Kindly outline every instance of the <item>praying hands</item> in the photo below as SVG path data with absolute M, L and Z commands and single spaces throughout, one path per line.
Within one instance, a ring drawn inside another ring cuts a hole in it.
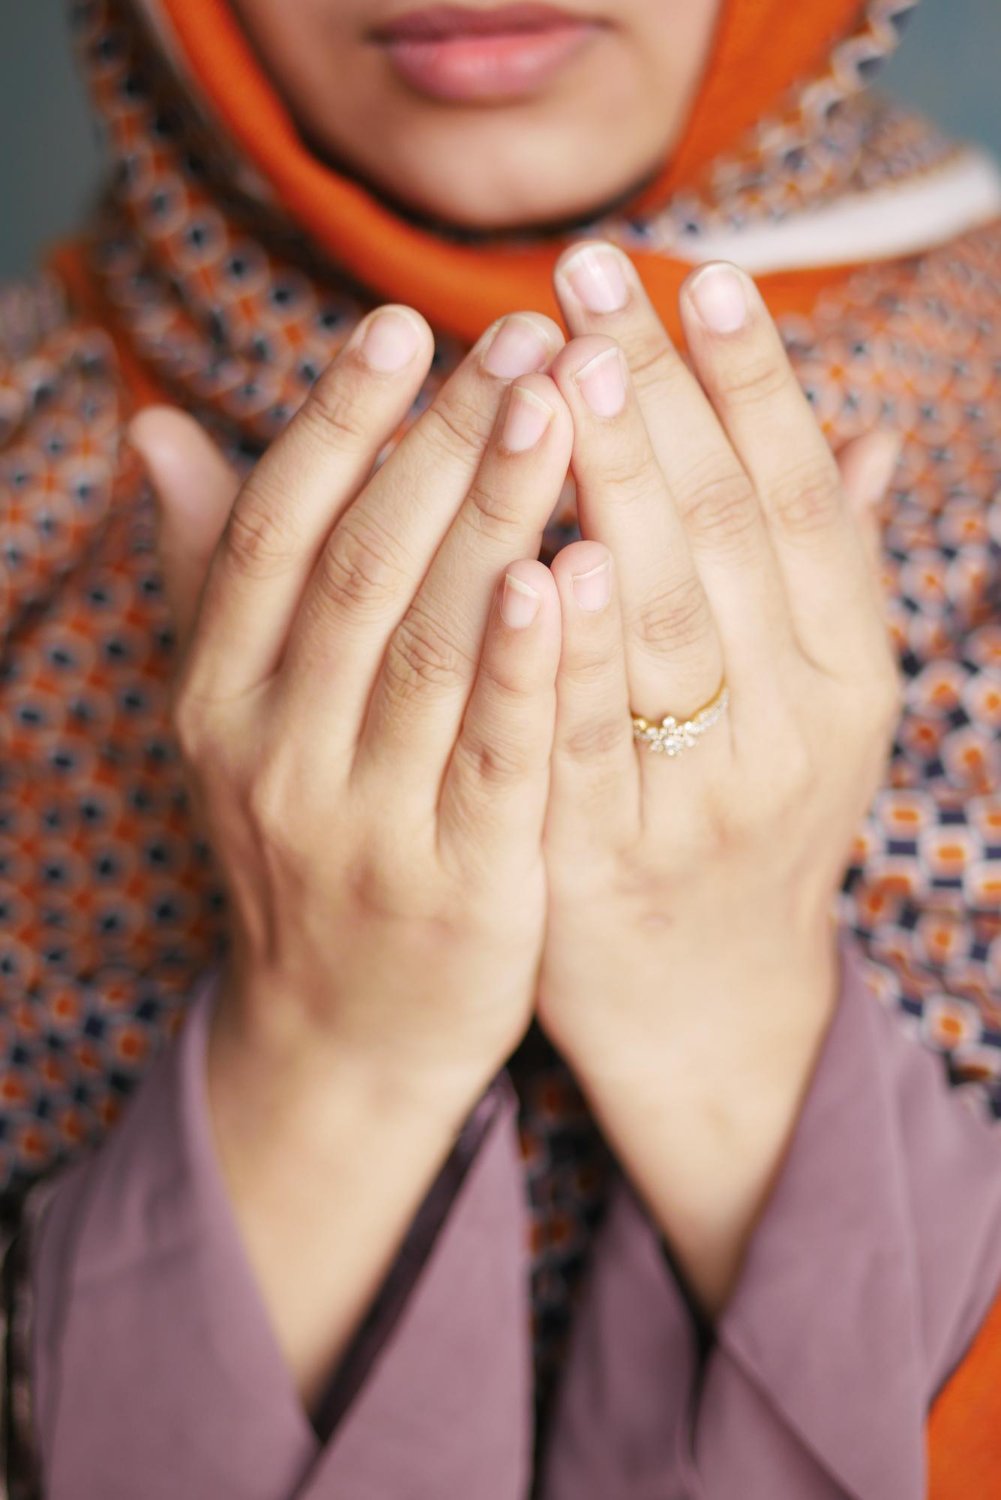
M 361 325 L 293 422 L 242 487 L 188 417 L 154 409 L 132 427 L 160 500 L 162 560 L 181 645 L 174 717 L 192 782 L 231 896 L 233 948 L 210 1054 L 210 1091 L 219 1149 L 252 1261 L 302 1393 L 315 1395 L 360 1318 L 462 1121 L 536 1015 L 577 1075 L 621 1162 L 650 1207 L 710 1317 L 723 1306 L 830 1021 L 839 983 L 832 903 L 854 832 L 881 774 L 899 701 L 864 512 L 889 481 L 896 444 L 877 433 L 834 459 L 789 366 L 778 335 L 751 281 L 727 266 L 697 271 L 681 295 L 692 370 L 674 349 L 627 259 L 610 246 L 584 245 L 562 258 L 555 282 L 571 337 L 529 310 L 490 328 L 380 467 L 373 467 L 421 388 L 433 355 L 430 328 L 410 308 L 380 308 Z M 569 467 L 576 481 L 581 535 L 546 567 L 537 559 L 542 534 Z M 658 754 L 642 723 L 689 720 L 708 704 L 712 712 Z M 354 1204 L 351 1226 L 337 1210 L 339 1183 Z

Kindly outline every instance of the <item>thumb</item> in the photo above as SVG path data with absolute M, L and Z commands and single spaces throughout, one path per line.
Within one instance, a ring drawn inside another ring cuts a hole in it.
M 866 552 L 874 569 L 878 571 L 881 556 L 878 506 L 888 489 L 901 454 L 902 438 L 890 429 L 875 429 L 869 433 L 846 444 L 838 453 L 837 460 L 846 497 L 860 528 Z
M 196 420 L 177 408 L 156 406 L 145 409 L 130 422 L 126 439 L 142 461 L 156 497 L 158 520 L 158 547 L 166 594 L 180 647 L 184 648 L 193 628 L 202 591 L 212 557 L 221 536 L 240 485 L 237 475 Z

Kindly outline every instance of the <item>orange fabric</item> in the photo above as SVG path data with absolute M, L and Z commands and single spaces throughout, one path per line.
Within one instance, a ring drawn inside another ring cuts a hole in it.
M 784 0 L 724 0 L 709 64 L 683 138 L 659 177 L 634 205 L 646 209 L 658 205 L 680 186 L 691 182 L 709 161 L 736 142 L 744 132 L 771 109 L 789 87 L 820 70 L 836 42 L 850 30 L 862 11 L 861 0 L 812 0 L 794 5 Z
M 982 1325 L 967 1356 L 940 1393 L 930 1415 L 927 1434 L 929 1454 L 929 1500 L 991 1500 L 1001 1495 L 1001 1420 L 998 1415 L 1001 1392 L 1001 1296 Z
M 344 178 L 312 154 L 300 139 L 294 123 L 258 61 L 227 0 L 161 0 L 195 77 L 242 148 L 270 183 L 283 205 L 312 238 L 358 279 L 384 297 L 414 305 L 436 326 L 472 342 L 496 316 L 528 306 L 561 318 L 551 285 L 552 268 L 563 246 L 557 242 L 519 251 L 453 245 L 402 220 L 359 185 Z M 646 207 L 692 175 L 780 98 L 787 88 L 822 62 L 835 39 L 848 31 L 861 12 L 860 0 L 810 0 L 810 5 L 790 6 L 787 0 L 725 0 L 713 52 L 683 140 L 661 179 L 633 205 Z M 762 277 L 759 283 L 774 314 L 809 311 L 820 288 L 841 281 L 848 267 Z M 632 257 L 670 331 L 678 336 L 677 295 L 690 264 L 639 251 Z

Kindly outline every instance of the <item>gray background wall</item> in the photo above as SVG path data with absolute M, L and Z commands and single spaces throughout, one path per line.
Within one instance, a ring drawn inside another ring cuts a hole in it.
M 93 189 L 100 160 L 82 89 L 71 60 L 63 20 L 63 0 L 0 0 L 0 278 L 26 270 L 41 246 L 73 226 Z M 989 143 L 1001 156 L 1001 3 L 997 0 L 925 0 L 911 20 L 906 43 L 883 77 L 885 85 L 934 114 L 946 127 Z

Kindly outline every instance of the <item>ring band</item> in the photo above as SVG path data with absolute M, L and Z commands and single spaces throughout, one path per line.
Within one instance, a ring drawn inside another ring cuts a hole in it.
M 688 719 L 679 722 L 674 715 L 665 715 L 660 724 L 653 724 L 640 715 L 631 714 L 634 732 L 634 738 L 645 743 L 651 751 L 674 757 L 693 745 L 722 717 L 729 703 L 729 690 L 724 679 L 713 698 Z

